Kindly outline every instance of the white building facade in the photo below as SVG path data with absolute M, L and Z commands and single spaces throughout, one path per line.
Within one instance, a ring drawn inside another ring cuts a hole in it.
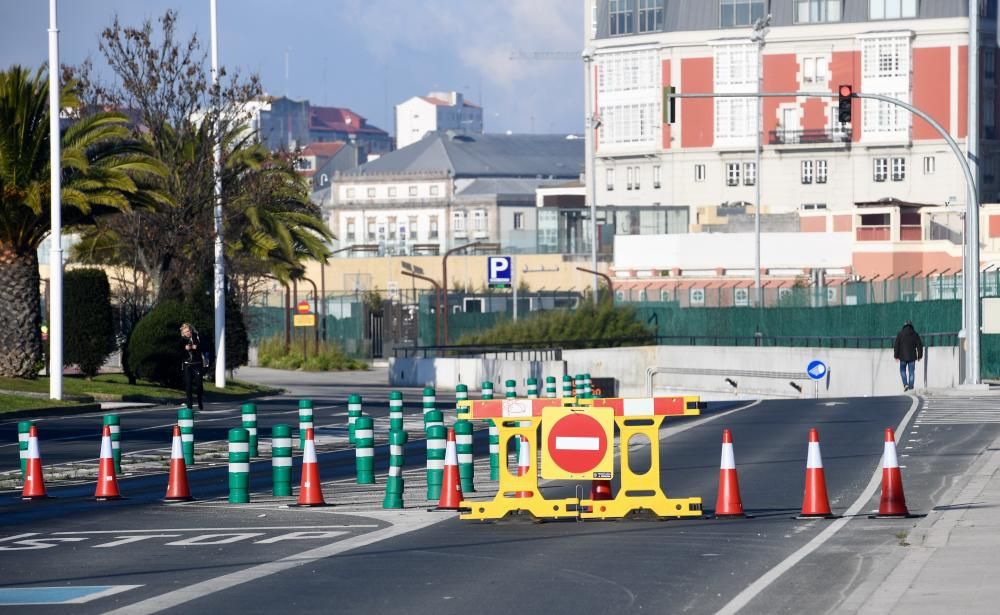
M 425 96 L 415 96 L 395 106 L 396 148 L 402 148 L 423 138 L 428 132 L 452 130 L 476 133 L 483 133 L 483 112 L 481 107 L 466 100 L 461 92 L 432 92 Z

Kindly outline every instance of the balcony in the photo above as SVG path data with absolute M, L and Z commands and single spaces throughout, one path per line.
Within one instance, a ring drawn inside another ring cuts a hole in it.
M 851 142 L 851 131 L 848 127 L 843 129 L 818 129 L 792 130 L 780 129 L 768 132 L 768 145 L 811 145 L 846 144 Z
M 923 241 L 923 230 L 921 225 L 900 225 L 900 241 Z
M 891 237 L 891 226 L 885 225 L 887 226 L 861 226 L 856 229 L 856 241 L 888 241 Z

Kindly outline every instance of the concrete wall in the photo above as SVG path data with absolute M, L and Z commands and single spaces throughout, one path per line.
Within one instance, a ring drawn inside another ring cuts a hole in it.
M 596 376 L 618 378 L 620 396 L 642 396 L 646 394 L 646 370 L 650 367 L 659 367 L 684 373 L 661 373 L 653 376 L 654 394 L 683 391 L 714 399 L 774 397 L 831 397 L 897 395 L 903 393 L 898 368 L 890 350 L 794 348 L 657 346 L 653 347 L 564 351 L 563 356 L 570 374 L 587 371 Z M 959 385 L 959 368 L 958 349 L 954 347 L 935 347 L 927 349 L 924 360 L 916 364 L 916 388 L 944 388 Z M 816 384 L 805 377 L 805 368 L 814 358 L 823 361 L 829 368 L 828 378 Z M 802 387 L 801 393 L 791 386 L 790 381 Z M 736 388 L 726 382 L 727 377 L 737 383 Z
M 508 379 L 517 380 L 519 395 L 525 396 L 525 380 L 531 376 L 539 381 L 539 392 L 543 394 L 545 377 L 554 376 L 560 381 L 565 370 L 563 361 L 518 361 L 498 359 L 458 358 L 389 358 L 389 382 L 390 386 L 411 387 L 433 386 L 440 389 L 453 390 L 458 383 L 466 384 L 470 391 L 479 391 L 481 381 L 493 381 L 496 396 L 503 397 L 503 382 Z

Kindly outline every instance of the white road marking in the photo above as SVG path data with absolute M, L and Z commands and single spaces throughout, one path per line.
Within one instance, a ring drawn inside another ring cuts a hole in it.
M 160 612 L 214 593 L 307 564 L 315 563 L 326 558 L 429 526 L 444 520 L 454 518 L 453 515 L 443 515 L 432 513 L 414 514 L 410 512 L 407 518 L 398 517 L 399 523 L 379 530 L 351 537 L 341 541 L 319 547 L 270 562 L 265 563 L 191 585 L 122 607 L 105 615 L 144 615 Z
M 119 585 L 115 586 L 110 586 L 103 590 L 64 602 L 61 604 L 81 604 L 113 595 L 144 586 L 142 585 Z
M 53 532 L 53 535 L 86 535 L 163 532 L 218 532 L 252 530 L 312 530 L 335 529 L 368 528 L 380 527 L 376 524 L 355 524 L 349 525 L 339 524 L 337 525 L 311 525 L 289 526 L 252 526 L 230 527 L 177 528 L 122 530 L 83 531 L 67 532 Z
M 128 536 L 122 537 L 117 537 L 120 539 L 110 542 L 96 545 L 92 545 L 92 548 L 110 548 L 133 543 L 154 538 L 173 538 L 181 536 L 180 534 L 151 534 L 149 535 Z
M 831 522 L 824 530 L 752 583 L 721 608 L 716 615 L 734 615 L 785 573 L 831 538 L 858 513 L 871 498 L 880 484 L 882 476 L 881 457 L 868 485 L 861 494 L 847 510 L 842 517 Z M 911 407 L 895 431 L 899 433 L 903 432 L 914 415 L 918 406 L 919 398 L 914 397 L 911 403 Z

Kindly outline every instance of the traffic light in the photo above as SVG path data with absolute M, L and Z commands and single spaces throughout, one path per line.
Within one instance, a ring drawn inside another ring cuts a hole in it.
M 665 86 L 663 89 L 663 122 L 667 124 L 672 124 L 675 122 L 676 114 L 675 102 L 677 98 L 673 95 L 677 92 L 675 86 Z
M 845 85 L 839 85 L 839 88 L 838 121 L 843 124 L 851 122 L 853 89 L 851 85 Z

